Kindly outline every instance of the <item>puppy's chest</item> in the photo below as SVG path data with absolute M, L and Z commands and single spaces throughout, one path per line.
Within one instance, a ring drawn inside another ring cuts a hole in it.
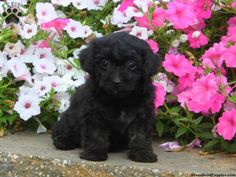
M 113 128 L 117 131 L 121 133 L 124 133 L 132 122 L 135 120 L 136 116 L 133 114 L 122 110 L 118 112 L 117 112 L 116 116 L 111 119 L 110 122 L 111 123 Z

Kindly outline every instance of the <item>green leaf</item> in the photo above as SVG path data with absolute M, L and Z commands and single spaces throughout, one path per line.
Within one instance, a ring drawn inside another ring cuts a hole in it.
M 205 144 L 203 148 L 206 150 L 211 150 L 219 141 L 216 139 L 214 139 L 210 141 L 206 144 Z
M 206 123 L 208 122 L 204 123 L 203 123 L 199 125 L 202 129 L 212 129 L 213 128 L 213 124 L 211 123 Z
M 236 153 L 236 143 L 232 143 L 234 144 L 230 144 L 227 150 L 227 152 L 232 153 Z
M 187 132 L 188 129 L 184 127 L 179 127 L 175 136 L 175 138 L 178 138 Z
M 202 122 L 203 116 L 201 116 L 196 119 L 192 120 L 193 125 L 194 124 L 198 124 L 196 125 L 200 124 L 201 120 Z
M 181 108 L 178 106 L 174 107 L 173 106 L 170 110 L 170 112 L 176 112 L 176 113 L 180 112 Z
M 211 132 L 204 132 L 200 134 L 200 138 L 205 139 L 213 139 L 213 136 Z
M 236 104 L 236 96 L 230 96 L 229 99 L 231 102 Z
M 156 128 L 157 131 L 160 138 L 162 136 L 164 129 L 164 125 L 160 119 L 157 119 Z

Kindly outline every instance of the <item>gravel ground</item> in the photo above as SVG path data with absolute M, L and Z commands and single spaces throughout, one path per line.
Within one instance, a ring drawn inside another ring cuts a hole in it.
M 200 149 L 180 152 L 166 152 L 159 148 L 160 141 L 154 140 L 153 146 L 154 150 L 158 155 L 159 161 L 155 163 L 138 163 L 130 161 L 127 157 L 125 152 L 113 153 L 109 153 L 109 159 L 104 162 L 92 162 L 79 159 L 79 155 L 80 149 L 65 151 L 57 150 L 53 147 L 50 134 L 44 134 L 38 135 L 33 132 L 20 132 L 15 134 L 0 138 L 0 177 L 14 176 L 25 177 L 43 176 L 48 177 L 59 177 L 63 176 L 68 177 L 78 176 L 85 177 L 109 177 L 113 176 L 120 177 L 133 177 L 176 176 L 236 176 L 236 156 L 220 153 L 203 156 L 199 154 Z

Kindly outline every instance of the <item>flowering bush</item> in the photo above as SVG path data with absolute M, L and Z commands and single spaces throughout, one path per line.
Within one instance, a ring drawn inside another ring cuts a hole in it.
M 154 103 L 157 114 L 157 132 L 159 136 L 172 136 L 184 147 L 193 147 L 195 142 L 200 146 L 200 141 L 206 150 L 223 150 L 229 152 L 236 152 L 236 96 L 235 92 L 236 74 L 235 70 L 236 64 L 236 3 L 231 0 L 167 0 L 163 1 L 145 0 L 110 0 L 69 0 L 65 1 L 59 0 L 44 1 L 9 0 L 0 3 L 0 23 L 1 27 L 0 42 L 0 129 L 18 126 L 26 121 L 26 125 L 33 126 L 35 121 L 39 124 L 37 132 L 43 132 L 58 119 L 59 114 L 68 107 L 70 94 L 74 93 L 74 89 L 84 83 L 86 75 L 80 68 L 78 54 L 91 39 L 116 31 L 126 31 L 146 41 L 154 51 L 163 58 L 163 66 L 160 71 L 153 79 L 153 84 L 156 88 L 156 99 Z

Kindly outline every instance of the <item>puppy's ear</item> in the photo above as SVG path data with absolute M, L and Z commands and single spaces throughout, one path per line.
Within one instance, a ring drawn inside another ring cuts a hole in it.
M 161 63 L 161 57 L 160 59 L 159 55 L 153 53 L 151 49 L 150 48 L 146 48 L 144 59 L 145 60 L 144 63 L 144 72 L 146 76 L 150 77 L 154 75 L 158 72 L 158 68 L 160 67 Z
M 80 64 L 83 70 L 84 70 L 90 74 L 91 74 L 92 70 L 92 61 L 93 53 L 93 49 L 91 45 L 89 45 L 89 46 L 81 51 L 79 55 Z

